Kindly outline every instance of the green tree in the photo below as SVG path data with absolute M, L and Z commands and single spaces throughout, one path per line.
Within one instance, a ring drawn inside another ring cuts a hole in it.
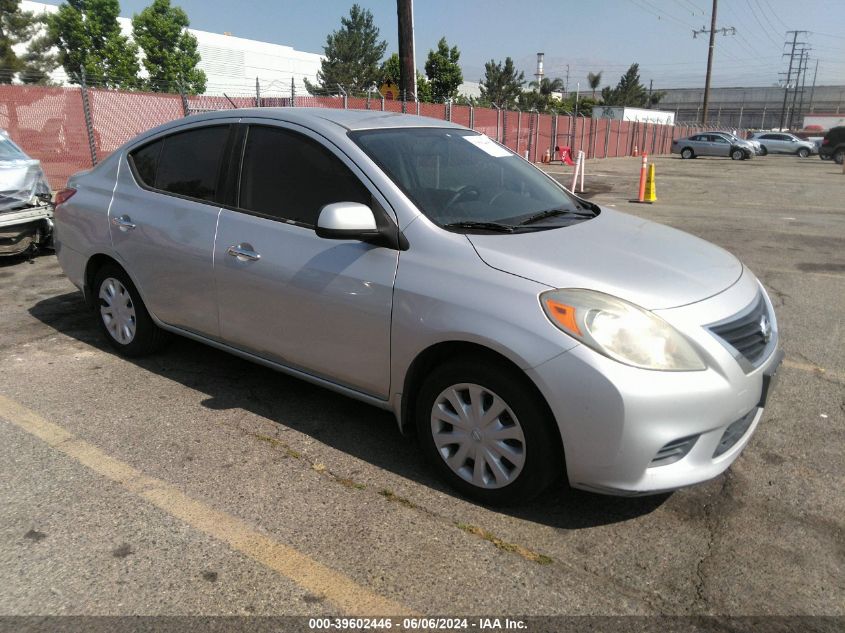
M 463 76 L 459 64 L 460 52 L 456 46 L 449 47 L 445 37 L 439 40 L 436 50 L 430 50 L 425 65 L 426 74 L 431 84 L 431 88 L 434 100 L 440 102 L 457 96 L 458 87 L 463 81 Z
M 325 58 L 321 62 L 321 69 L 316 76 L 318 81 L 315 86 L 306 80 L 306 87 L 310 93 L 337 93 L 339 87 L 348 92 L 367 89 L 379 80 L 379 61 L 383 56 L 387 47 L 386 41 L 379 39 L 379 29 L 375 26 L 372 13 L 354 3 L 347 17 L 341 17 L 341 28 L 328 35 L 324 49 Z
M 181 84 L 182 89 L 191 94 L 202 94 L 206 89 L 206 74 L 196 66 L 200 60 L 196 38 L 186 30 L 189 25 L 189 18 L 183 9 L 170 5 L 170 0 L 154 0 L 154 2 L 132 18 L 133 38 L 144 53 L 143 64 L 150 77 L 145 82 L 153 92 L 178 92 Z
M 615 88 L 605 87 L 601 93 L 602 100 L 605 105 L 613 105 L 635 107 L 643 107 L 647 105 L 649 100 L 648 95 L 648 90 L 640 83 L 639 68 L 638 63 L 633 63 L 622 77 Z
M 589 72 L 587 76 L 589 86 L 592 90 L 592 98 L 595 99 L 595 94 L 601 83 L 603 71 L 599 71 L 598 73 Z
M 378 81 L 379 85 L 386 83 L 400 86 L 400 59 L 397 53 L 394 53 L 382 63 L 379 69 Z M 432 102 L 432 94 L 431 83 L 418 71 L 416 71 L 417 89 L 417 100 L 425 102 Z M 412 100 L 412 96 L 409 95 L 407 99 Z
M 525 83 L 523 71 L 516 72 L 512 58 L 507 57 L 504 63 L 491 60 L 485 64 L 485 76 L 480 82 L 481 100 L 501 108 L 515 105 L 522 91 L 522 87 Z
M 47 35 L 38 32 L 43 28 L 44 20 L 30 12 L 21 11 L 19 0 L 0 0 L 0 83 L 10 83 L 16 75 L 23 83 L 49 83 L 48 73 L 56 67 L 55 57 L 50 52 L 52 44 Z M 12 47 L 25 42 L 29 42 L 27 49 L 21 54 L 17 54 Z
M 379 75 L 378 84 L 393 84 L 398 86 L 400 82 L 400 78 L 401 64 L 400 59 L 397 53 L 394 53 L 382 63 L 379 69 Z
M 139 68 L 137 56 L 138 46 L 121 33 L 117 18 L 120 12 L 118 0 L 68 0 L 58 11 L 48 17 L 49 36 L 58 48 L 58 59 L 73 84 L 82 82 L 80 68 L 84 67 L 88 82 L 92 85 L 126 89 L 137 88 L 141 82 L 138 76 Z
M 528 86 L 535 88 L 535 90 L 539 88 L 539 94 L 545 96 L 550 97 L 553 92 L 562 92 L 564 88 L 564 81 L 559 78 L 551 79 L 544 77 L 540 82 L 534 81 L 530 82 Z

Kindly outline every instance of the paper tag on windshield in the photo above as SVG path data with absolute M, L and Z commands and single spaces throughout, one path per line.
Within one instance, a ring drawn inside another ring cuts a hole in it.
M 495 142 L 486 135 L 469 135 L 461 137 L 493 157 L 507 157 L 511 155 L 509 151 Z

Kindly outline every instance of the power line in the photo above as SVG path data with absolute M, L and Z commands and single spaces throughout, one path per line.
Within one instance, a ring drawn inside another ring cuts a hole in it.
M 762 23 L 758 17 L 752 5 L 750 0 L 746 0 L 746 3 L 752 14 L 755 20 L 760 27 L 765 36 L 776 46 L 780 44 L 770 36 L 768 30 L 764 27 Z
M 782 25 L 784 29 L 789 29 L 789 25 L 786 24 L 780 17 L 777 11 L 774 10 L 768 0 L 763 0 L 768 7 L 770 11 L 775 17 Z

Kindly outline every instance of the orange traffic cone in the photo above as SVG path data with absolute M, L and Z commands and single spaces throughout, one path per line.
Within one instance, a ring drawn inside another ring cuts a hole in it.
M 632 156 L 637 157 L 639 154 L 637 145 L 634 145 Z

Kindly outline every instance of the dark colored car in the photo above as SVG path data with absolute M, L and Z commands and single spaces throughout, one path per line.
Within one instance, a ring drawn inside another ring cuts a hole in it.
M 832 159 L 838 164 L 842 165 L 845 160 L 845 126 L 838 126 L 832 128 L 825 134 L 819 149 L 819 155 L 823 160 Z

